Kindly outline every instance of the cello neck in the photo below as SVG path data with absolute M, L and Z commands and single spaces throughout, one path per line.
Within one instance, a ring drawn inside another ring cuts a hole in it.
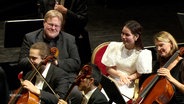
M 166 68 L 173 62 L 174 62 L 174 61 L 179 55 L 180 51 L 179 50 L 175 52 L 173 56 L 169 59 L 163 67 Z

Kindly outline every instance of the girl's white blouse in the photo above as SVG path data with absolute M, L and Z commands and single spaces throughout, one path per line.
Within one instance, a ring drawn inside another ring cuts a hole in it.
M 152 71 L 152 56 L 151 51 L 146 49 L 142 50 L 131 49 L 131 50 L 126 49 L 123 43 L 124 42 L 111 42 L 108 46 L 102 58 L 101 62 L 105 65 L 110 67 L 112 66 L 116 66 L 117 69 L 116 70 L 124 72 L 128 74 L 129 75 L 135 73 L 136 71 L 141 74 L 144 73 L 151 73 Z

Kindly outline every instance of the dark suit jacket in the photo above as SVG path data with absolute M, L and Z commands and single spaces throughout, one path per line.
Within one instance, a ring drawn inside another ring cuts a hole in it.
M 54 46 L 58 48 L 59 50 L 59 54 L 58 59 L 59 67 L 69 73 L 70 78 L 71 76 L 71 80 L 72 82 L 74 78 L 78 73 L 80 69 L 80 58 L 79 56 L 77 47 L 75 41 L 75 37 L 69 34 L 64 32 L 60 32 L 59 36 L 55 39 L 53 40 Z M 26 34 L 23 41 L 20 53 L 19 62 L 20 67 L 21 65 L 22 70 L 28 69 L 31 69 L 30 66 L 31 68 L 30 64 L 26 58 L 27 57 L 29 56 L 29 50 L 32 44 L 36 42 L 42 41 L 48 43 L 46 44 L 51 45 L 52 42 L 43 38 L 43 29 L 39 29 L 39 30 L 34 31 Z M 29 68 L 28 67 L 29 65 Z
M 48 71 L 46 78 L 47 83 L 49 84 L 54 91 L 54 92 L 60 96 L 60 98 L 64 98 L 65 97 L 67 92 L 69 88 L 69 86 L 68 73 L 52 64 L 51 65 Z M 40 100 L 41 98 L 41 103 L 44 104 L 57 104 L 58 100 L 58 99 L 52 92 L 48 86 L 44 83 L 43 89 L 41 91 Z M 25 79 L 30 75 L 32 71 L 31 71 L 26 74 Z M 33 82 L 34 85 L 35 82 L 35 77 L 32 82 Z
M 88 102 L 88 104 L 109 104 L 108 101 L 103 93 L 97 88 L 93 93 L 90 98 Z
M 68 10 L 65 16 L 65 22 L 66 20 L 64 27 L 64 31 L 65 31 L 73 35 L 78 39 L 79 35 L 88 35 L 83 31 L 85 31 L 85 27 L 88 21 L 88 16 L 87 12 L 88 14 L 87 9 L 88 11 L 87 4 L 87 0 L 65 0 L 65 4 L 64 5 L 67 9 L 68 7 Z

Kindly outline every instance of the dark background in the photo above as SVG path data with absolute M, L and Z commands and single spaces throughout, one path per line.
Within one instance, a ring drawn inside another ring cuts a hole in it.
M 149 46 L 153 45 L 152 37 L 156 33 L 163 30 L 170 32 L 176 39 L 178 43 L 184 43 L 184 29 L 181 28 L 181 24 L 176 13 L 180 12 L 184 12 L 184 0 L 175 0 L 167 1 L 159 0 L 161 1 L 149 0 L 144 2 L 139 0 L 133 1 L 134 0 L 129 1 L 125 0 L 88 0 L 88 5 L 89 9 L 88 11 L 89 17 L 89 21 L 86 27 L 89 33 L 90 40 L 92 51 L 93 51 L 95 47 L 103 42 L 110 41 L 120 41 L 121 26 L 124 22 L 132 19 L 136 20 L 141 23 L 144 28 L 143 36 L 143 40 L 144 46 Z M 17 82 L 11 79 L 18 77 L 13 73 L 18 73 L 18 71 L 15 67 L 17 63 L 16 63 L 18 59 L 20 48 L 18 47 L 4 48 L 4 32 L 5 28 L 4 25 L 4 21 L 11 20 L 35 19 L 36 19 L 38 15 L 38 9 L 36 0 L 1 0 L 0 3 L 0 66 L 4 69 L 7 74 L 8 78 L 8 82 L 11 90 L 16 87 Z M 16 38 L 12 38 L 16 41 L 20 40 L 18 37 Z M 19 27 L 21 32 L 25 27 Z M 12 37 L 8 37 L 10 38 L 15 37 L 13 32 Z
M 114 40 L 119 41 L 120 38 L 121 26 L 125 21 L 132 19 L 134 19 L 138 21 L 143 25 L 144 29 L 143 38 L 144 42 L 144 46 L 153 45 L 152 39 L 152 35 L 159 31 L 164 30 L 168 31 L 174 35 L 178 42 L 182 42 L 183 32 L 181 28 L 181 26 L 177 16 L 177 12 L 184 12 L 184 1 L 182 0 L 170 0 L 172 1 L 164 0 L 152 0 L 144 1 L 138 0 L 134 1 L 126 0 L 88 0 L 88 5 L 89 9 L 88 11 L 89 17 L 89 21 L 87 27 L 86 27 L 89 32 L 92 50 L 99 44 L 105 41 L 110 41 Z M 3 24 L 3 21 L 7 20 L 26 19 L 33 19 L 38 18 L 38 11 L 37 0 L 1 0 L 0 3 L 0 20 Z M 0 34 L 4 37 L 3 33 Z M 3 31 L 3 25 L 2 27 L 1 25 L 2 29 Z

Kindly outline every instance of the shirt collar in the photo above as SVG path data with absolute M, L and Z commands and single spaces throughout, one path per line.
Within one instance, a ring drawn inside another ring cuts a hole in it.
M 90 98 L 93 93 L 97 88 L 98 87 L 95 88 L 87 93 L 88 94 L 83 95 L 86 97 L 87 101 L 88 102 Z

